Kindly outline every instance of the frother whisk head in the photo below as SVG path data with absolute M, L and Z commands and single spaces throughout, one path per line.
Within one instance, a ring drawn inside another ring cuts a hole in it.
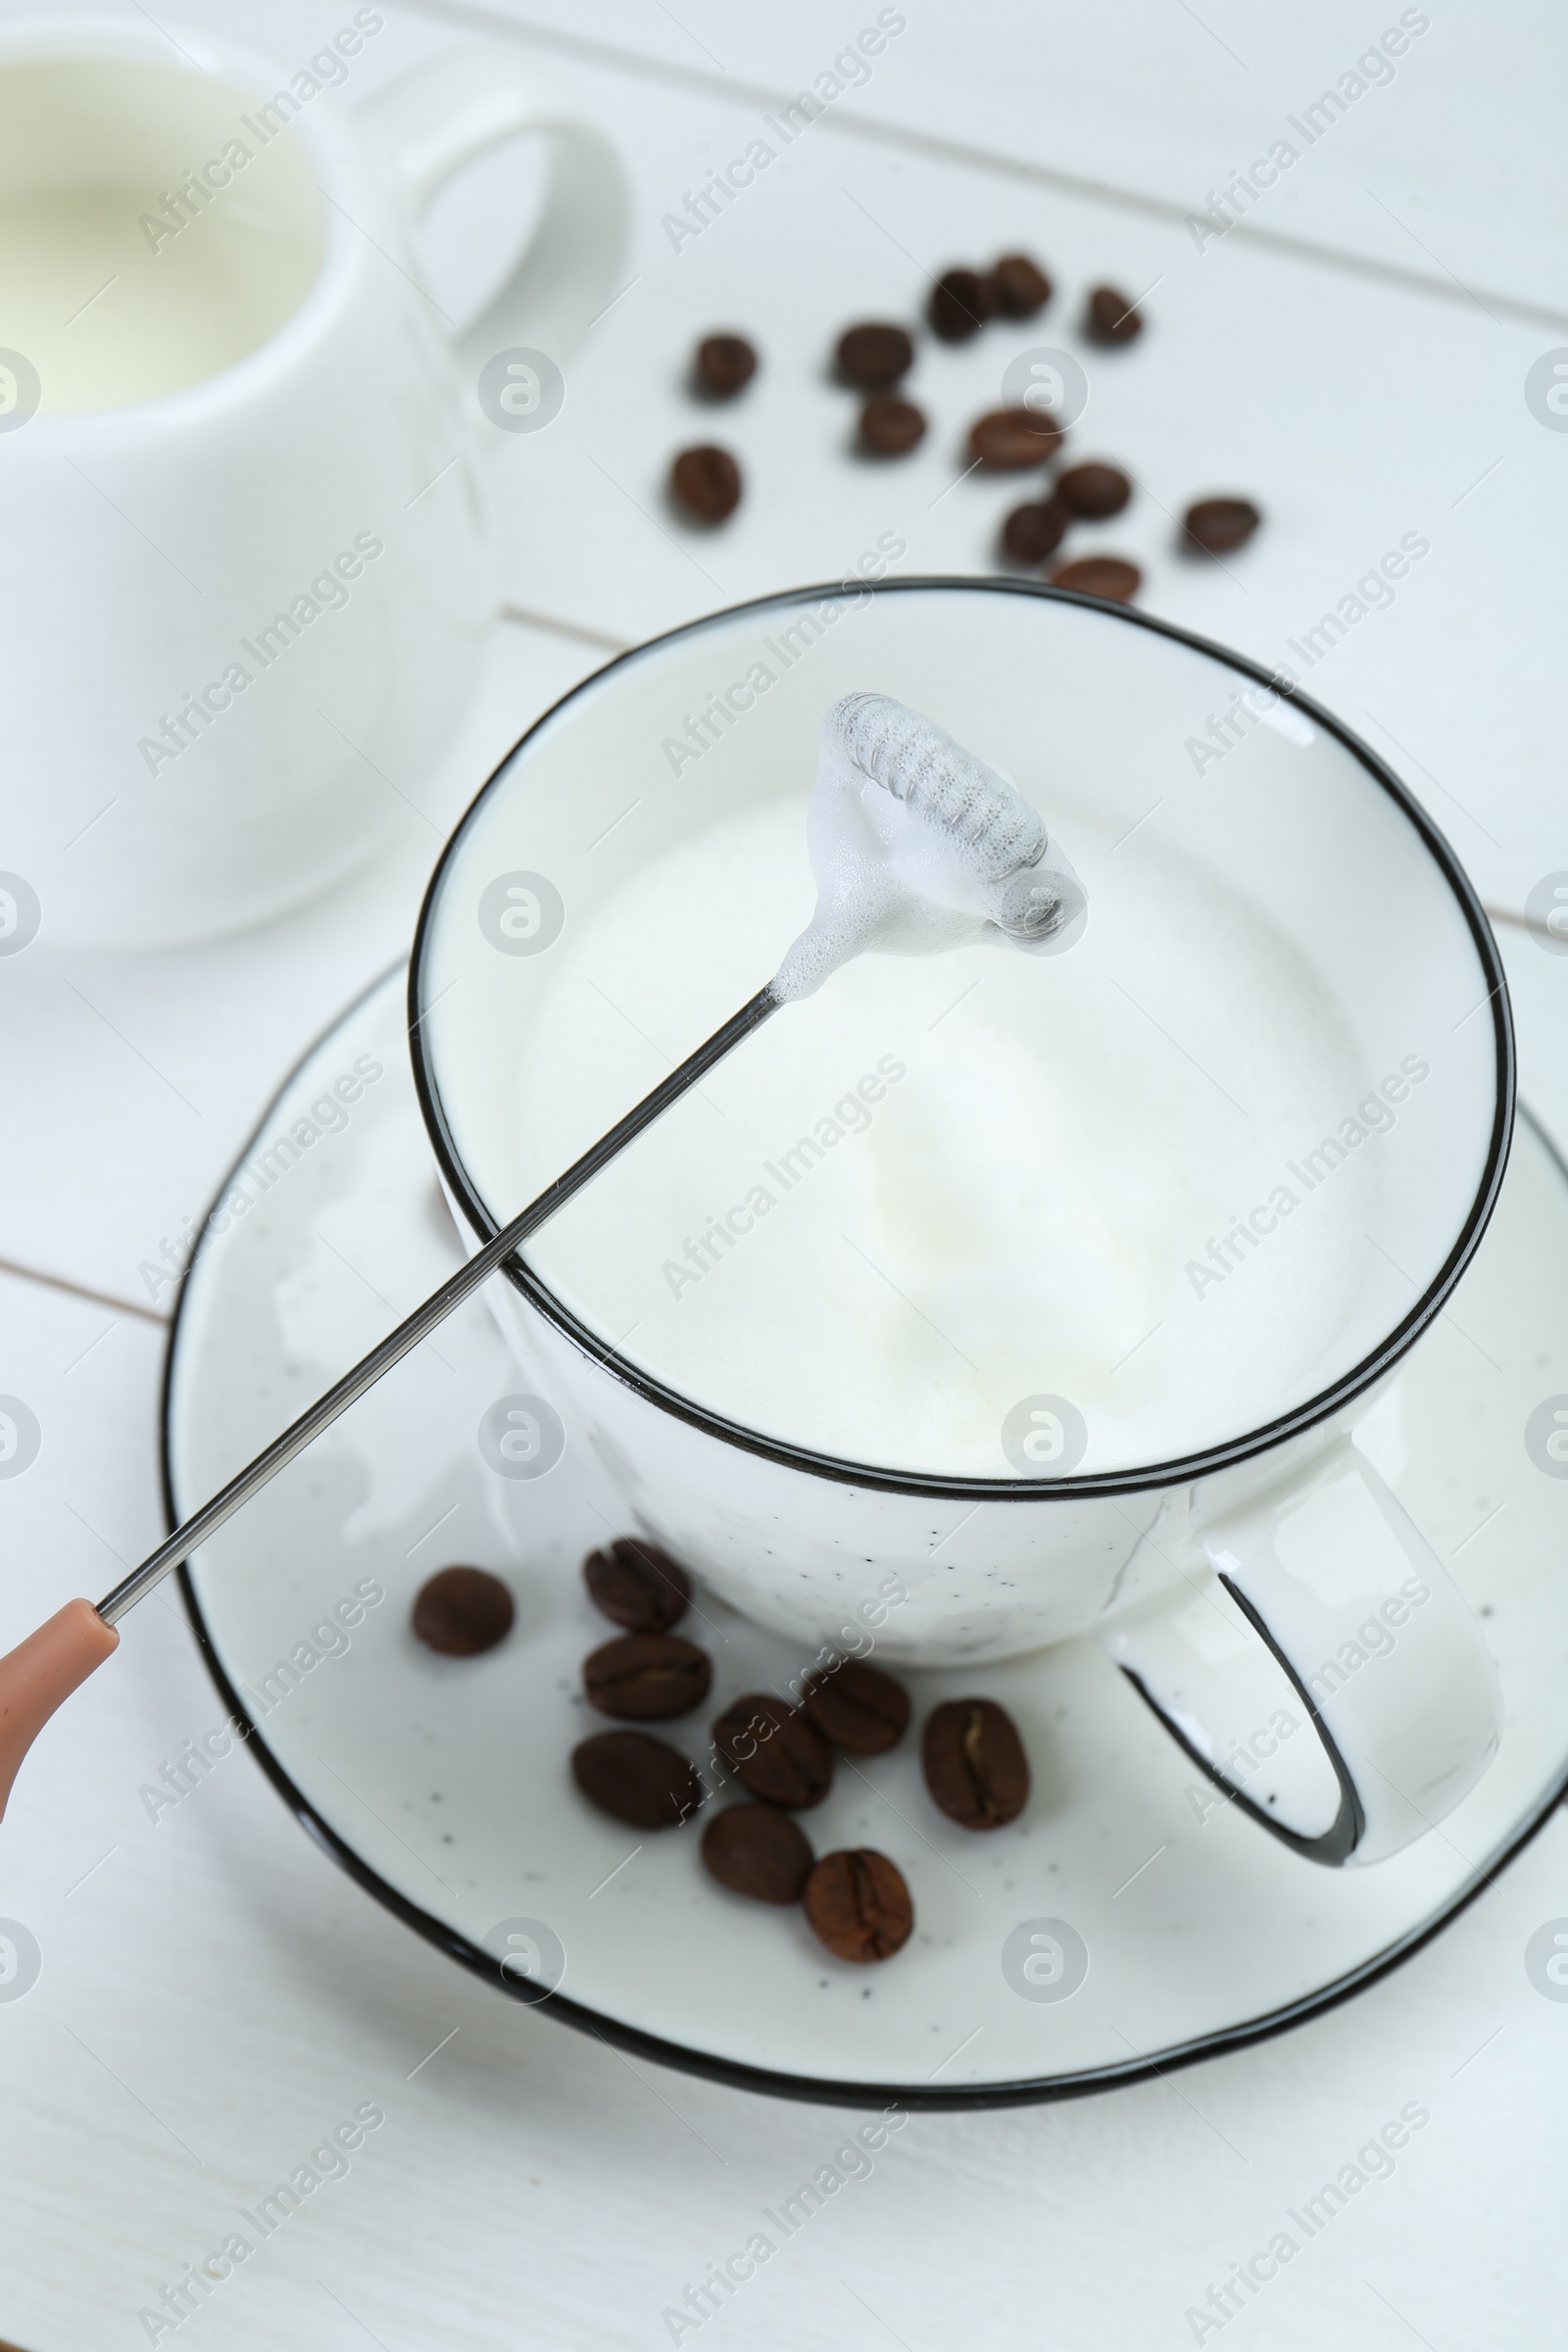
M 889 696 L 859 691 L 842 698 L 826 714 L 819 733 L 819 762 L 807 824 L 819 901 L 811 923 L 790 949 L 772 985 L 781 1002 L 811 994 L 840 965 L 859 953 L 926 954 L 986 939 L 1037 953 L 1055 953 L 1075 942 L 1088 916 L 1083 886 L 1038 812 L 1004 774 L 962 747 L 939 725 Z

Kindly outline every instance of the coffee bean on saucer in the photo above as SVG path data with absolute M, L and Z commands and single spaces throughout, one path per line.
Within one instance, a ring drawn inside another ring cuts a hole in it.
M 927 316 L 933 331 L 944 341 L 956 342 L 969 339 L 994 313 L 996 296 L 991 281 L 968 268 L 956 268 L 946 272 L 934 286 L 928 304 Z
M 1128 503 L 1132 493 L 1132 485 L 1127 475 L 1114 466 L 1091 461 L 1066 469 L 1056 479 L 1055 494 L 1073 514 L 1088 519 L 1104 519 L 1120 512 Z
M 926 1722 L 922 1745 L 922 1764 L 927 1787 L 935 1803 L 947 1816 L 969 1830 L 991 1830 L 1010 1823 L 1023 1811 L 1031 1788 L 1029 1765 L 1017 1730 L 1002 1707 L 985 1698 L 966 1698 L 938 1705 Z
M 851 327 L 840 338 L 836 352 L 837 372 L 846 383 L 867 391 L 885 391 L 908 370 L 914 356 L 912 340 L 903 327 L 890 323 L 865 321 Z
M 913 1928 L 913 1904 L 902 1874 L 886 1856 L 872 1849 L 836 1850 L 817 1863 L 807 1881 L 804 1899 L 808 1921 L 816 1936 L 835 1957 L 852 1963 L 881 1962 L 901 1950 Z
M 991 412 L 978 418 L 969 430 L 968 442 L 971 458 L 995 469 L 1018 469 L 1042 465 L 1059 449 L 1065 432 L 1047 416 L 1028 408 L 1019 407 Z
M 710 397 L 720 399 L 732 398 L 749 382 L 757 370 L 758 359 L 755 349 L 745 338 L 730 332 L 707 336 L 697 347 L 694 368 L 697 383 Z
M 911 403 L 890 394 L 878 394 L 866 402 L 859 418 L 860 444 L 868 453 L 879 456 L 902 456 L 914 448 L 926 432 L 926 419 L 921 410 Z
M 1086 317 L 1086 330 L 1093 339 L 1103 344 L 1123 344 L 1135 338 L 1142 332 L 1144 322 L 1140 314 L 1120 291 L 1108 286 L 1100 286 L 1093 289 L 1088 298 Z
M 701 1850 L 704 1864 L 716 1879 L 734 1892 L 779 1905 L 797 1902 L 814 1864 L 811 1846 L 791 1815 L 765 1803 L 739 1803 L 714 1814 L 704 1834 Z
M 833 1745 L 852 1756 L 882 1753 L 897 1744 L 906 1728 L 910 1711 L 909 1694 L 897 1680 L 858 1659 L 844 1659 L 837 1667 L 809 1675 L 804 1687 L 802 1704 L 808 1721 Z
M 603 1614 L 628 1631 L 651 1634 L 667 1632 L 683 1616 L 691 1596 L 687 1573 L 664 1551 L 638 1539 L 616 1539 L 606 1549 L 590 1553 L 584 1563 L 584 1577 L 590 1598 Z
M 1059 566 L 1051 574 L 1052 584 L 1115 602 L 1131 602 L 1136 596 L 1143 580 L 1139 567 L 1131 562 L 1111 556 L 1093 556 L 1076 560 Z
M 412 1628 L 416 1637 L 435 1651 L 454 1656 L 474 1656 L 497 1645 L 511 1630 L 515 1612 L 513 1596 L 506 1584 L 489 1572 L 467 1565 L 453 1565 L 433 1575 L 420 1590 L 412 1608 Z
M 662 1720 L 686 1713 L 707 1699 L 711 1678 L 710 1662 L 703 1649 L 679 1637 L 660 1634 L 627 1634 L 603 1644 L 583 1662 L 583 1689 L 590 1703 L 602 1713 L 629 1721 Z
M 814 1807 L 828 1793 L 833 1774 L 833 1753 L 808 1719 L 769 1692 L 746 1694 L 732 1702 L 713 1724 L 713 1740 L 719 1755 L 752 1795 L 767 1803 L 794 1809 Z
M 699 1808 L 704 1792 L 696 1768 L 687 1758 L 654 1736 L 633 1730 L 600 1733 L 579 1743 L 571 1753 L 571 1770 L 578 1788 L 594 1805 L 629 1826 L 653 1831 L 676 1826 Z
M 1189 508 L 1183 521 L 1183 528 L 1188 540 L 1199 549 L 1211 554 L 1227 553 L 1245 544 L 1262 520 L 1259 511 L 1251 502 L 1240 497 L 1218 497 L 1197 502 Z
M 1004 521 L 1002 537 L 1005 555 L 1015 563 L 1028 565 L 1044 563 L 1059 545 L 1074 517 L 1060 501 L 1054 497 L 1048 501 L 1027 503 L 1012 510 Z
M 742 492 L 742 479 L 736 461 L 728 452 L 714 445 L 703 445 L 683 451 L 672 461 L 671 485 L 676 499 L 694 518 L 713 524 L 727 517 L 738 506 Z
M 994 307 L 1003 316 L 1013 319 L 1034 317 L 1049 301 L 1054 289 L 1050 278 L 1028 255 L 1014 254 L 1000 258 L 991 271 Z

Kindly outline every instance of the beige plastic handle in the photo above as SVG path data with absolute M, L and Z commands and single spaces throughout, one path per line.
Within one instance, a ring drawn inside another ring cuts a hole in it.
M 63 1703 L 118 1646 L 120 1636 L 87 1600 L 79 1598 L 72 1600 L 0 1660 L 0 1820 L 4 1814 L 18 1771 L 42 1727 Z

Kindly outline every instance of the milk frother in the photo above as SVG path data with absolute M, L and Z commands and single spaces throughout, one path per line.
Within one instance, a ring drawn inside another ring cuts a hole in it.
M 822 721 L 819 763 L 808 814 L 808 844 L 819 896 L 811 922 L 787 953 L 776 974 L 645 1097 L 96 1604 L 73 1598 L 0 1661 L 0 1818 L 22 1761 L 46 1720 L 119 1645 L 118 1624 L 131 1608 L 449 1316 L 556 1211 L 781 1006 L 814 993 L 840 965 L 864 952 L 921 955 L 986 940 L 1036 953 L 1058 953 L 1079 938 L 1088 915 L 1083 886 L 1038 815 L 1006 777 L 967 752 L 931 721 L 886 696 L 857 692 L 839 701 Z

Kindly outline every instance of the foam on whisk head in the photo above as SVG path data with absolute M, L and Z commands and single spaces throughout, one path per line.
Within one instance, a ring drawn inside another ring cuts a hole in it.
M 1006 777 L 956 743 L 942 727 L 890 697 L 861 692 L 845 697 L 829 710 L 820 728 L 818 767 L 808 814 L 808 846 L 819 898 L 812 921 L 790 949 L 771 987 L 780 1002 L 810 995 L 840 965 L 859 953 L 927 954 L 987 939 L 1037 953 L 1056 953 L 1074 943 L 1088 918 L 1082 885 L 1039 815 Z
M 822 729 L 823 757 L 840 759 L 951 838 L 987 879 L 1001 880 L 1039 861 L 1047 846 L 1047 826 L 1009 783 L 931 721 L 889 697 L 859 692 L 844 698 L 828 714 Z

